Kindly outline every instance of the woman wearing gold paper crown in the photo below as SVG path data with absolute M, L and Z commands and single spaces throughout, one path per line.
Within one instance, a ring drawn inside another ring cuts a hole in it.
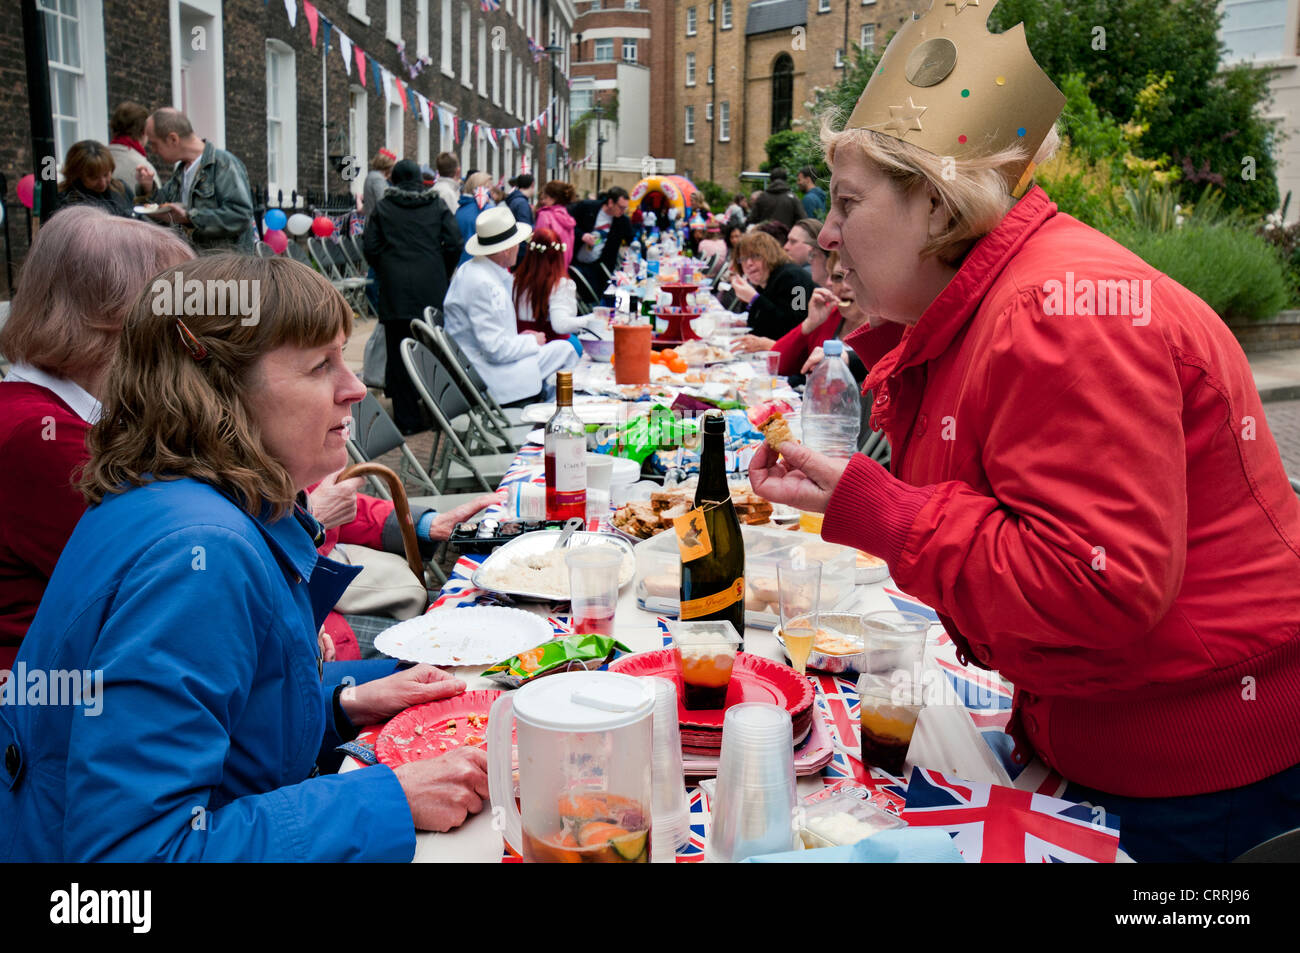
M 1017 688 L 1011 727 L 1020 755 L 1037 754 L 1071 782 L 1065 796 L 1098 804 L 1121 817 L 1122 843 L 1137 860 L 1227 859 L 1300 823 L 1300 510 L 1267 425 L 1247 361 L 1224 322 L 1200 299 L 1108 238 L 1062 213 L 1032 181 L 1033 168 L 1056 147 L 1054 126 L 1064 99 L 1030 57 L 1021 26 L 996 37 L 986 31 L 991 2 L 942 0 L 898 32 L 842 132 L 823 127 L 833 201 L 819 243 L 839 253 L 848 283 L 872 322 L 846 340 L 870 368 L 873 422 L 892 440 L 892 475 L 861 453 L 845 464 L 791 443 L 759 453 L 750 472 L 755 490 L 770 499 L 825 513 L 823 536 L 886 558 L 898 586 L 936 608 L 965 661 L 1002 672 Z

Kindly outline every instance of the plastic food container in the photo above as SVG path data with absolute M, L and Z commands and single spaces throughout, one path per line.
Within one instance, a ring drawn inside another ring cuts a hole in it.
M 851 845 L 878 833 L 907 826 L 903 820 L 858 798 L 843 794 L 836 794 L 810 804 L 800 804 L 799 835 L 804 847 L 810 849 Z
M 794 558 L 797 550 L 803 549 L 804 559 L 822 561 L 821 606 L 828 612 L 851 598 L 855 584 L 856 550 L 769 527 L 741 525 L 746 552 L 746 625 L 770 629 L 779 625 L 779 597 L 777 563 Z M 679 610 L 681 562 L 676 533 L 665 532 L 636 544 L 636 593 L 640 609 L 674 617 Z

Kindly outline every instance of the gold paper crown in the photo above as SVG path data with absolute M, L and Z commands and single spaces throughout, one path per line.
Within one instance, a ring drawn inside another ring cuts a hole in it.
M 1018 195 L 1033 173 L 1032 159 L 1063 109 L 1065 97 L 1031 57 L 1022 23 L 999 35 L 988 32 L 987 19 L 998 0 L 934 0 L 928 11 L 903 26 L 893 38 L 844 128 L 871 129 L 917 146 L 936 155 L 963 158 L 986 156 L 1017 145 L 1026 148 L 1025 162 L 1011 170 Z

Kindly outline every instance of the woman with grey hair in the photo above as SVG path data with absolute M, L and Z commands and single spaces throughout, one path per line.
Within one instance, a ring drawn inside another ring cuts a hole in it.
M 824 513 L 823 536 L 885 558 L 898 586 L 936 609 L 963 662 L 998 671 L 1017 686 L 1010 726 L 1020 761 L 1034 753 L 1071 783 L 1064 793 L 1122 818 L 1121 843 L 1136 860 L 1225 860 L 1300 823 L 1300 531 L 1300 505 L 1288 482 L 1245 357 L 1224 322 L 1200 299 L 1105 236 L 1062 213 L 1032 181 L 1034 166 L 1051 154 L 1063 98 L 1034 62 L 1018 28 L 993 38 L 986 30 L 991 5 L 936 6 L 899 30 L 844 128 L 823 127 L 822 142 L 832 171 L 830 208 L 819 244 L 839 252 L 847 281 L 870 322 L 845 340 L 871 369 L 872 420 L 891 440 L 891 472 L 861 454 L 835 461 L 792 442 L 758 453 L 750 473 L 755 490 L 769 499 Z

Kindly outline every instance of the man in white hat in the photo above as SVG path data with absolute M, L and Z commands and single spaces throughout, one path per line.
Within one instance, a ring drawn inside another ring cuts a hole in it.
M 531 236 L 532 226 L 516 221 L 508 206 L 500 206 L 482 211 L 475 222 L 475 233 L 465 245 L 465 252 L 474 257 L 455 271 L 444 302 L 444 326 L 484 379 L 493 398 L 502 405 L 535 398 L 544 388 L 547 395 L 553 390 L 555 373 L 578 363 L 576 350 L 565 340 L 547 343 L 543 332 L 518 332 L 513 301 L 513 278 L 508 270 L 515 262 L 521 244 Z

